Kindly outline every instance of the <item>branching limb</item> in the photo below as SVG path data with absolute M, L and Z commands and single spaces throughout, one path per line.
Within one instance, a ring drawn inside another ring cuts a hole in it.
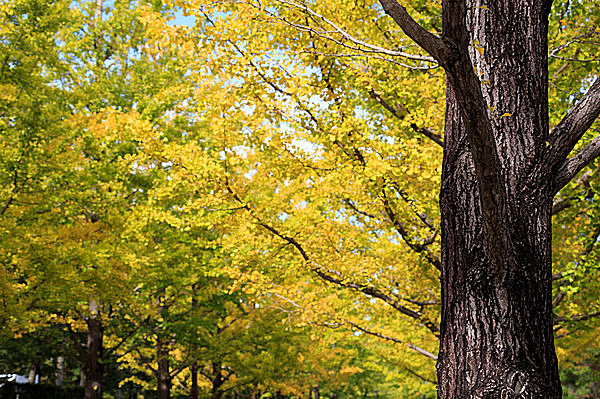
M 466 25 L 466 6 L 464 1 L 450 1 L 445 4 L 442 15 L 444 30 L 442 38 L 435 36 L 418 24 L 396 0 L 379 0 L 384 9 L 408 36 L 432 55 L 446 71 L 449 85 L 448 96 L 454 96 L 459 106 L 469 141 L 476 171 L 481 200 L 486 243 L 499 268 L 497 277 L 502 278 L 504 274 L 503 267 L 507 261 L 506 254 L 513 253 L 506 217 L 506 194 L 503 188 L 501 172 L 501 165 L 494 136 L 488 114 L 488 109 L 481 90 L 481 83 L 474 71 L 472 62 L 469 56 L 470 37 Z
M 396 0 L 379 0 L 386 14 L 391 16 L 404 32 L 409 37 L 437 60 L 440 65 L 444 66 L 447 62 L 449 58 L 448 54 L 450 51 L 447 45 L 442 40 L 425 29 L 410 16 L 404 7 L 399 4 Z
M 584 168 L 600 155 L 600 135 L 598 135 L 580 151 L 573 157 L 566 160 L 560 167 L 554 181 L 555 193 L 561 189 L 570 181 Z M 599 104 L 600 102 L 600 96 L 599 98 Z
M 548 159 L 547 164 L 551 169 L 556 170 L 556 191 L 563 187 L 576 173 L 592 161 L 597 154 L 598 141 L 596 139 L 573 158 L 567 159 L 567 157 L 584 134 L 591 126 L 600 114 L 600 77 L 598 77 L 587 92 L 575 106 L 571 108 L 559 123 L 554 128 L 551 132 L 548 142 Z
M 488 113 L 488 107 L 482 93 L 481 84 L 469 55 L 470 36 L 466 24 L 466 1 L 446 1 L 443 10 L 443 40 L 453 47 L 452 56 L 442 64 L 447 73 L 447 98 L 453 97 L 458 104 L 473 159 L 481 201 L 485 241 L 486 245 L 498 268 L 495 272 L 495 278 L 504 279 L 506 264 L 513 261 L 512 256 L 506 256 L 514 253 L 513 245 L 510 236 L 506 212 L 507 194 L 505 190 L 502 163 L 498 154 L 496 140 Z
M 398 219 L 390 204 L 390 203 L 384 191 L 382 191 L 382 202 L 386 213 L 392 225 L 408 246 L 409 248 L 418 253 L 423 253 L 425 257 L 436 269 L 441 270 L 441 260 L 433 254 L 427 247 L 430 244 L 434 241 L 436 233 L 435 230 L 433 235 L 422 243 L 416 242 L 415 240 L 411 239 L 404 226 Z

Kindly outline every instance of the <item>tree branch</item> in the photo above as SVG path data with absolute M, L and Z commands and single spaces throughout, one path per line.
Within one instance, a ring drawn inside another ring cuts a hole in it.
M 556 325 L 563 322 L 575 322 L 584 321 L 600 316 L 600 312 L 594 312 L 594 313 L 578 315 L 570 317 L 557 316 L 553 318 L 553 324 Z
M 454 50 L 442 65 L 447 73 L 447 96 L 451 102 L 453 97 L 458 104 L 473 159 L 481 201 L 485 242 L 497 268 L 495 278 L 504 279 L 506 263 L 514 261 L 511 256 L 506 256 L 514 253 L 512 242 L 510 238 L 506 213 L 507 195 L 504 188 L 501 163 L 494 134 L 488 113 L 488 107 L 482 93 L 481 84 L 469 55 L 470 37 L 466 24 L 466 5 L 464 1 L 444 1 L 443 14 L 443 39 Z
M 404 32 L 408 36 L 426 51 L 443 66 L 448 62 L 450 50 L 443 40 L 429 32 L 415 21 L 408 13 L 405 8 L 398 3 L 397 0 L 379 0 L 386 14 L 392 17 L 397 24 Z
M 580 151 L 574 156 L 563 162 L 558 171 L 554 180 L 554 186 L 555 192 L 557 192 L 573 179 L 578 173 L 600 155 L 600 135 L 598 135 Z M 600 96 L 599 98 L 599 105 L 600 103 Z
M 600 167 L 593 170 L 589 170 L 580 176 L 575 182 L 575 190 L 583 186 L 587 190 L 586 199 L 593 197 L 593 192 L 590 188 L 589 181 L 600 171 Z M 567 197 L 563 197 L 559 195 L 553 202 L 552 211 L 553 216 L 557 214 L 566 209 L 570 208 L 575 200 L 576 196 Z
M 360 331 L 366 334 L 374 336 L 382 339 L 401 344 L 405 344 L 409 348 L 415 351 L 420 354 L 425 356 L 433 360 L 437 361 L 439 357 L 413 344 L 405 342 L 395 338 L 387 336 L 383 334 L 369 330 L 354 323 L 348 322 L 351 326 Z
M 381 199 L 386 213 L 394 228 L 409 247 L 411 249 L 417 253 L 423 253 L 425 257 L 436 269 L 441 270 L 441 262 L 439 258 L 430 252 L 427 246 L 432 243 L 436 235 L 436 230 L 430 238 L 422 243 L 410 239 L 409 235 L 404 226 L 398 219 L 390 204 L 385 191 L 382 190 Z
M 349 281 L 342 276 L 335 277 L 327 270 L 313 262 L 304 248 L 296 239 L 281 232 L 272 226 L 266 223 L 257 215 L 253 212 L 251 207 L 244 202 L 233 190 L 230 185 L 227 176 L 225 182 L 227 190 L 236 202 L 240 203 L 255 221 L 259 225 L 270 232 L 293 246 L 298 251 L 308 267 L 319 277 L 325 281 L 332 283 L 341 287 L 348 288 L 362 293 L 368 296 L 379 299 L 383 301 L 401 313 L 414 319 L 419 321 L 433 333 L 437 336 L 439 333 L 439 329 L 436 324 L 427 319 L 423 319 L 419 313 L 408 308 L 402 305 L 397 301 L 377 288 L 364 284 Z
M 424 127 L 420 128 L 416 123 L 412 123 L 411 127 L 414 131 L 423 135 L 430 139 L 443 148 L 444 147 L 443 138 L 437 133 L 428 128 Z M 394 107 L 382 98 L 375 90 L 371 89 L 368 94 L 387 110 L 395 117 L 401 120 L 405 118 L 399 114 L 399 107 Z M 404 107 L 402 107 L 408 114 L 410 111 Z
M 368 43 L 353 36 L 333 22 L 310 8 L 306 4 L 285 0 L 277 0 L 278 2 L 303 11 L 309 15 L 314 20 L 319 20 L 333 28 L 334 32 L 340 35 L 342 39 L 349 41 L 360 47 L 352 47 L 345 44 L 341 41 L 306 26 L 294 24 L 284 19 L 278 17 L 273 13 L 268 13 L 273 17 L 286 23 L 294 27 L 309 31 L 325 39 L 333 41 L 342 46 L 363 52 L 371 52 L 385 54 L 391 56 L 398 56 L 413 60 L 430 62 L 434 62 L 433 58 L 388 49 Z
M 587 92 L 575 106 L 569 110 L 563 118 L 552 130 L 548 142 L 548 149 L 549 153 L 548 162 L 548 166 L 552 169 L 557 170 L 557 175 L 561 174 L 561 179 L 558 184 L 569 176 L 573 177 L 572 172 L 571 174 L 563 172 L 565 160 L 569 154 L 583 135 L 591 126 L 600 114 L 600 77 L 598 77 Z M 596 152 L 592 151 L 585 159 L 580 159 L 577 163 L 591 162 L 591 156 Z M 578 166 L 572 164 L 573 170 Z M 588 153 L 594 148 L 590 148 L 586 153 Z

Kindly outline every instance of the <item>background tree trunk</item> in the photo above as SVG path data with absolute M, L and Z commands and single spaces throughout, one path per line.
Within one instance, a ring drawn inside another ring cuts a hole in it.
M 171 383 L 170 379 L 169 350 L 169 341 L 163 336 L 159 334 L 157 341 L 157 356 L 158 366 L 156 374 L 157 378 L 157 399 L 170 399 L 170 389 Z
M 194 362 L 191 367 L 191 386 L 190 399 L 198 399 L 198 366 L 197 362 Z
M 223 378 L 222 369 L 222 364 L 219 362 L 212 362 L 212 380 L 211 399 L 221 399 L 223 396 L 222 386 L 225 382 Z
M 39 367 L 37 363 L 32 363 L 29 370 L 28 377 L 28 382 L 29 384 L 33 384 L 38 382 L 37 379 L 38 371 Z
M 55 383 L 57 386 L 61 386 L 64 384 L 65 364 L 65 360 L 64 356 L 58 356 L 56 360 L 56 378 Z
M 549 132 L 547 89 L 547 2 L 502 0 L 483 3 L 477 0 L 470 3 L 466 12 L 469 43 L 478 43 L 469 47 L 469 55 L 480 81 L 497 149 L 504 200 L 503 213 L 509 239 L 502 256 L 496 256 L 485 237 L 484 212 L 473 156 L 464 121 L 469 116 L 458 99 L 456 78 L 448 78 L 444 158 L 440 198 L 442 238 L 442 312 L 438 378 L 438 392 L 441 399 L 464 398 L 561 398 L 561 390 L 553 339 L 551 303 L 551 208 L 553 193 L 550 172 L 541 168 Z
M 88 329 L 88 337 L 87 354 L 85 372 L 85 376 L 84 399 L 102 399 L 102 384 L 101 386 L 103 371 L 102 361 L 103 351 L 103 328 L 100 320 L 96 302 L 92 300 L 90 303 L 90 315 L 86 321 Z

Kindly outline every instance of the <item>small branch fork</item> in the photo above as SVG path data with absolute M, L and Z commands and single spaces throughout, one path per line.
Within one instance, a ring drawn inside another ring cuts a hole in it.
M 416 132 L 421 134 L 425 136 L 443 148 L 444 146 L 443 138 L 440 135 L 429 128 L 425 127 L 419 127 L 416 123 L 412 123 L 411 128 Z M 398 107 L 393 107 L 390 103 L 383 99 L 381 95 L 372 89 L 368 94 L 380 104 L 396 118 L 401 120 L 404 118 L 399 113 Z M 405 110 L 409 113 L 409 110 L 403 107 L 401 108 Z

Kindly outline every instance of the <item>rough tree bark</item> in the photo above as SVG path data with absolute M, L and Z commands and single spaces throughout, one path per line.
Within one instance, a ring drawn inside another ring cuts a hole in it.
M 548 118 L 547 30 L 551 0 L 442 1 L 443 32 L 441 38 L 433 35 L 417 24 L 396 0 L 379 0 L 385 10 L 410 37 L 433 56 L 447 73 L 447 102 L 442 183 L 440 197 L 442 241 L 442 313 L 438 367 L 438 398 L 561 398 L 561 390 L 552 332 L 551 277 L 551 221 L 552 197 L 600 152 L 600 139 L 596 139 L 574 157 L 567 158 L 574 146 L 600 113 L 600 80 L 596 81 L 581 101 L 568 113 L 560 124 L 550 132 Z

